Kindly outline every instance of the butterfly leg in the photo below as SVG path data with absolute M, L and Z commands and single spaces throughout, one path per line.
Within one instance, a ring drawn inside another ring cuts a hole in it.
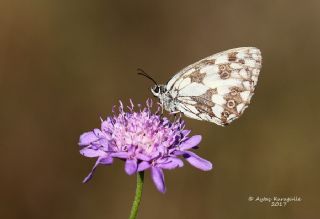
M 181 118 L 181 112 L 179 111 L 173 111 L 175 112 L 171 112 L 168 114 L 173 115 L 174 119 L 175 120 L 176 120 L 178 115 L 180 115 Z
M 170 112 L 170 114 L 177 114 L 181 112 L 179 111 L 172 111 L 174 112 Z

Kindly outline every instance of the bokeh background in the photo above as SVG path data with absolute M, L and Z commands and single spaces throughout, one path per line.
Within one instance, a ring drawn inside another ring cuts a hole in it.
M 158 192 L 147 174 L 139 218 L 182 218 L 187 219 L 204 218 L 291 218 L 319 218 L 320 212 L 319 136 L 320 30 L 320 2 L 316 0 L 300 1 L 284 0 L 280 1 L 232 0 L 136 1 L 126 1 L 32 0 L 28 1 L 0 0 L 0 136 L 1 140 L 0 167 L 0 217 L 11 219 L 65 218 L 72 219 L 128 218 L 135 189 L 135 177 L 126 175 L 120 160 L 110 167 L 99 167 L 93 180 L 86 184 L 80 183 L 93 166 L 95 160 L 83 157 L 79 154 L 78 139 L 81 133 L 100 126 L 99 117 L 110 115 L 112 106 L 120 99 L 127 103 L 129 98 L 141 103 L 152 96 L 149 90 L 152 83 L 146 79 L 136 75 L 136 68 L 141 67 L 160 82 L 165 82 L 180 69 L 204 57 L 223 50 L 243 46 L 255 46 L 261 49 L 263 56 L 263 67 L 253 101 L 242 117 L 225 129 L 209 123 L 186 119 L 188 127 L 192 129 L 194 134 L 203 134 L 203 139 L 199 154 L 214 163 L 215 167 L 211 172 L 202 172 L 188 165 L 183 168 L 165 172 L 167 191 L 165 195 Z M 285 207 L 270 207 L 270 203 L 248 202 L 249 196 L 258 197 L 287 197 L 298 196 L 302 198 L 302 202 L 290 203 Z

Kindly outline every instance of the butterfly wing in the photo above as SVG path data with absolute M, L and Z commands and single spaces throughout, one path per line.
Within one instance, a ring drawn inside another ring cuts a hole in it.
M 258 80 L 258 76 L 261 68 L 262 60 L 261 54 L 259 49 L 252 47 L 243 47 L 229 50 L 218 53 L 203 59 L 183 69 L 172 78 L 167 84 L 167 89 L 176 100 L 177 103 L 176 108 L 187 116 L 195 119 L 204 120 L 215 123 L 222 126 L 227 125 L 242 115 L 244 111 L 247 107 L 253 94 Z

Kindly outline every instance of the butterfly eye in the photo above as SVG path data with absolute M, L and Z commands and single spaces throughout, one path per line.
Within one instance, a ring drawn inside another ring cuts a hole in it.
M 159 93 L 160 91 L 160 87 L 158 86 L 157 85 L 154 89 L 155 94 L 156 93 Z
M 151 90 L 154 96 L 159 96 L 159 95 L 161 91 L 160 86 L 156 85 L 155 85 L 153 86 L 152 86 Z

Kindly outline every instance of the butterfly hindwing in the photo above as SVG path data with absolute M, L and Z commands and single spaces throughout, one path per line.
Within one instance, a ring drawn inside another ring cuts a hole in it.
M 196 119 L 210 121 L 223 126 L 228 124 L 240 116 L 248 105 L 253 94 L 255 86 L 257 82 L 262 60 L 260 50 L 253 47 L 242 47 L 218 53 L 201 60 L 183 69 L 170 80 L 167 85 L 167 89 L 176 98 L 177 104 L 177 109 L 189 117 Z

